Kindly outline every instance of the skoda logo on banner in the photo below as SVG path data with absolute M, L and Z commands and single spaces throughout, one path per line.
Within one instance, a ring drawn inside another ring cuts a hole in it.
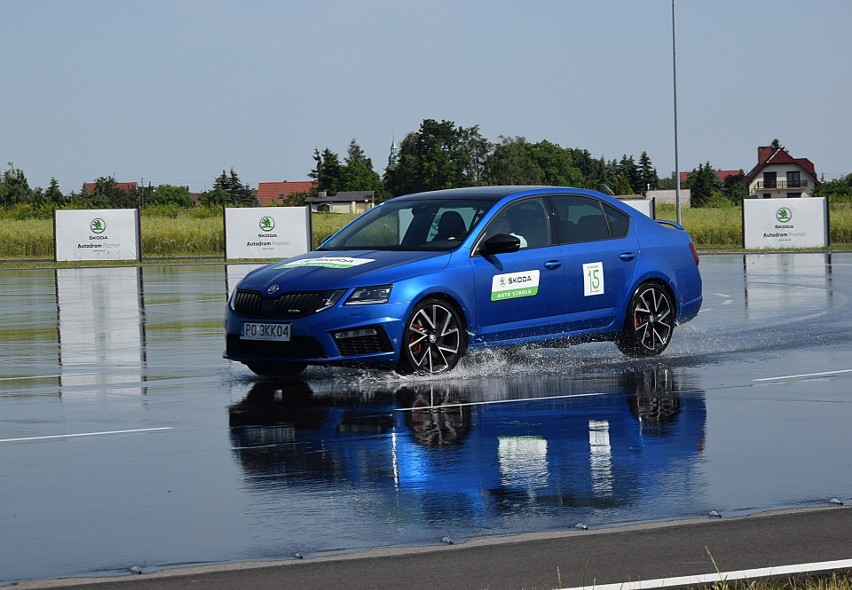
M 260 219 L 259 224 L 260 229 L 264 232 L 269 232 L 273 230 L 275 226 L 275 222 L 270 216 L 265 216 Z
M 94 218 L 90 223 L 90 228 L 91 232 L 95 234 L 99 234 L 104 232 L 106 227 L 105 221 L 101 218 Z
M 778 222 L 783 223 L 789 223 L 792 217 L 792 212 L 789 208 L 781 207 L 776 212 L 776 218 Z

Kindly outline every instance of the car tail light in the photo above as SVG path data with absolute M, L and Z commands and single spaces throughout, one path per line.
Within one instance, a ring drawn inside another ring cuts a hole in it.
M 690 242 L 689 246 L 693 256 L 693 257 L 697 267 L 698 266 L 700 261 L 699 260 L 699 255 L 697 249 L 694 244 L 694 243 Z

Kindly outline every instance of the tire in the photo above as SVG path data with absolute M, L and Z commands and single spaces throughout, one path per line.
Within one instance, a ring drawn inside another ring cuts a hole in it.
M 616 341 L 618 348 L 626 355 L 636 357 L 648 357 L 658 355 L 664 351 L 668 345 L 675 325 L 676 317 L 672 296 L 666 287 L 657 283 L 644 283 L 635 291 L 628 306 L 626 320 L 621 334 Z
M 264 377 L 295 377 L 299 375 L 306 369 L 306 365 L 301 363 L 280 363 L 258 362 L 245 363 L 248 368 L 257 375 Z
M 467 339 L 465 324 L 462 314 L 453 304 L 439 298 L 429 298 L 419 302 L 405 324 L 400 361 L 396 371 L 403 373 L 435 374 L 447 372 L 453 369 L 466 351 Z

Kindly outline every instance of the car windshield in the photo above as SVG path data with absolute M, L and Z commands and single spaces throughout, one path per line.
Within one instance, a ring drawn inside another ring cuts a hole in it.
M 320 250 L 356 250 L 367 249 L 390 250 L 450 250 L 456 248 L 494 203 L 489 201 L 390 200 L 364 214 L 321 245 Z

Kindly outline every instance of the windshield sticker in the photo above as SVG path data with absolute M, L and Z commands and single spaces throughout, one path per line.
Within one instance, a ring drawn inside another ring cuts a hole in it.
M 538 292 L 540 273 L 539 269 L 520 272 L 494 275 L 492 279 L 491 296 L 491 301 L 499 301 L 517 298 L 535 296 Z
M 604 295 L 604 274 L 602 261 L 591 263 L 583 264 L 584 290 L 584 296 Z
M 304 267 L 318 267 L 338 269 L 345 269 L 361 265 L 375 261 L 373 259 L 342 257 L 318 257 L 316 258 L 303 259 L 285 263 L 275 267 L 275 269 L 286 269 Z

